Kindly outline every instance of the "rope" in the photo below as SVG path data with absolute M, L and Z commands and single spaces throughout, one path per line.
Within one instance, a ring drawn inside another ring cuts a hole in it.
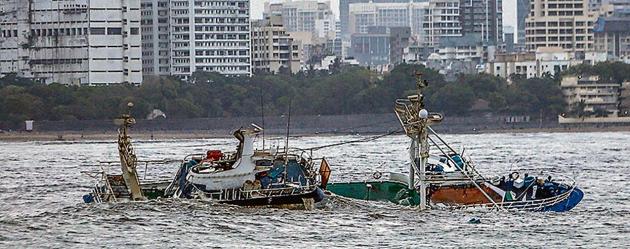
M 374 141 L 384 137 L 392 135 L 400 132 L 401 131 L 399 128 L 398 130 L 392 131 L 388 133 L 370 137 L 361 139 L 343 142 L 335 143 L 327 145 L 319 146 L 308 148 L 302 149 L 306 151 L 313 150 L 319 150 L 325 148 L 334 147 L 349 144 L 367 142 Z

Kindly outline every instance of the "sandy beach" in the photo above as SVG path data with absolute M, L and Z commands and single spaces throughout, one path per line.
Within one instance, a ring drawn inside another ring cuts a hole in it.
M 88 140 L 92 141 L 97 140 L 107 141 L 108 140 L 113 141 L 117 139 L 117 132 L 84 132 L 70 131 L 48 132 L 28 132 L 20 131 L 18 132 L 6 132 L 0 133 L 0 141 L 75 141 Z M 477 134 L 500 133 L 560 133 L 565 132 L 569 133 L 590 132 L 630 132 L 630 126 L 619 126 L 597 127 L 594 126 L 590 127 L 575 127 L 553 128 L 525 128 L 472 130 L 465 132 L 440 132 L 448 134 Z M 201 130 L 179 131 L 150 131 L 140 130 L 138 131 L 132 131 L 131 135 L 134 139 L 143 140 L 193 139 L 227 138 L 232 137 L 231 133 L 224 130 Z M 300 132 L 292 132 L 291 136 L 295 137 L 300 136 L 319 136 L 342 135 L 375 135 L 384 134 L 388 132 L 379 133 L 373 132 L 355 133 L 357 132 L 339 132 L 329 133 L 307 132 L 302 131 Z M 272 132 L 269 136 L 284 136 L 284 134 L 276 132 Z

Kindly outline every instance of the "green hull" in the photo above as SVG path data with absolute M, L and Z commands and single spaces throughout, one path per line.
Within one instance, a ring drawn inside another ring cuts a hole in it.
M 419 205 L 420 201 L 419 194 L 414 190 L 408 190 L 407 185 L 399 182 L 387 181 L 368 181 L 364 182 L 331 183 L 326 185 L 326 190 L 327 190 L 337 195 L 354 199 L 374 201 L 388 201 L 396 204 L 405 205 L 413 205 L 411 206 Z

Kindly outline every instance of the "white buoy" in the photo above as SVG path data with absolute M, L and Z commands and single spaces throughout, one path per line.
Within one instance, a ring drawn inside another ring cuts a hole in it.
M 429 115 L 428 111 L 425 109 L 421 109 L 419 112 L 419 117 L 422 119 L 427 119 Z
M 26 120 L 25 123 L 25 130 L 29 132 L 33 131 L 33 125 L 34 121 L 32 120 Z

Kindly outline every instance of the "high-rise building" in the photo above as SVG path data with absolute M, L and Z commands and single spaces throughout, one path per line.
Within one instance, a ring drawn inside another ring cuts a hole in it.
M 599 11 L 601 15 L 606 16 L 612 16 L 622 18 L 630 18 L 630 1 L 626 0 L 605 0 L 599 5 L 599 9 L 596 10 Z
M 517 42 L 519 45 L 519 47 L 524 46 L 525 42 L 525 31 L 526 21 L 527 17 L 530 12 L 530 1 L 532 0 L 517 0 L 516 5 L 517 3 L 517 10 L 516 8 L 517 14 L 517 29 L 516 33 L 517 37 Z
M 335 34 L 335 17 L 333 13 L 329 2 L 324 2 L 304 0 L 296 0 L 294 1 L 286 1 L 278 3 L 267 3 L 265 6 L 264 16 L 270 16 L 275 15 L 282 16 L 284 26 L 288 32 L 308 32 L 312 33 L 315 39 L 321 39 L 323 44 L 328 38 L 334 38 Z
M 283 25 L 282 16 L 270 16 L 263 20 L 259 20 L 252 23 L 252 64 L 254 73 L 262 72 L 271 73 L 278 73 L 283 69 L 288 70 L 293 73 L 299 72 L 301 64 L 300 62 L 301 54 L 301 46 L 300 42 L 293 39 L 286 31 Z
M 414 43 L 430 46 L 435 46 L 439 43 L 439 39 L 443 37 L 452 37 L 461 36 L 461 27 L 459 19 L 459 0 L 430 0 L 429 2 L 415 3 L 411 2 L 407 3 L 358 3 L 350 4 L 349 11 L 348 34 L 367 33 L 368 28 L 373 26 L 392 27 L 410 27 L 412 34 Z
M 45 0 L 34 1 L 14 0 L 4 0 L 0 6 L 0 74 L 17 73 L 18 76 L 29 78 L 46 83 L 57 83 L 81 85 L 101 85 L 127 83 L 141 84 L 142 78 L 140 22 L 140 0 L 96 1 L 83 0 L 67 1 Z
M 143 74 L 148 75 L 170 75 L 170 39 L 169 34 L 170 24 L 170 13 L 169 0 L 142 0 L 141 5 L 141 16 L 142 54 Z
M 409 40 L 411 33 L 410 27 L 375 27 L 370 27 L 366 33 L 358 33 L 352 35 L 352 47 L 349 52 L 349 55 L 353 57 L 362 65 L 367 66 L 376 66 L 395 65 L 403 62 L 403 51 L 409 44 Z
M 600 17 L 597 22 L 594 29 L 594 50 L 601 52 L 605 52 L 608 60 L 620 60 L 630 64 L 630 18 L 614 17 Z
M 438 46 L 441 38 L 454 37 L 458 37 L 462 35 L 462 24 L 460 18 L 460 0 L 429 0 L 429 13 L 427 22 L 423 23 L 424 28 L 428 30 L 430 39 L 429 40 L 428 45 L 432 47 Z
M 339 0 L 339 15 L 341 32 L 343 35 L 342 39 L 349 40 L 351 33 L 349 33 L 350 27 L 349 22 L 350 4 L 357 3 L 398 3 L 421 2 L 425 2 L 428 0 Z
M 462 34 L 468 34 L 477 33 L 481 34 L 482 40 L 483 42 L 496 45 L 501 44 L 503 40 L 502 5 L 502 0 L 460 0 L 459 7 L 459 11 L 461 26 L 461 30 Z
M 326 43 L 326 52 L 330 54 L 333 54 L 338 57 L 345 57 L 345 55 L 343 47 L 343 43 L 340 26 L 340 22 L 336 20 L 335 25 L 335 34 L 334 38 L 328 39 Z
M 541 47 L 560 47 L 569 52 L 585 52 L 593 49 L 593 27 L 597 17 L 595 13 L 590 11 L 588 7 L 588 0 L 533 0 L 531 6 L 531 10 L 526 22 L 526 46 L 528 50 L 534 50 Z
M 514 36 L 515 36 L 514 32 L 514 28 L 511 26 L 505 26 L 504 31 L 505 51 L 510 52 L 514 52 Z
M 249 0 L 170 0 L 170 67 L 171 75 L 183 77 L 189 76 L 195 71 L 211 71 L 230 76 L 251 76 L 250 33 L 250 9 Z

